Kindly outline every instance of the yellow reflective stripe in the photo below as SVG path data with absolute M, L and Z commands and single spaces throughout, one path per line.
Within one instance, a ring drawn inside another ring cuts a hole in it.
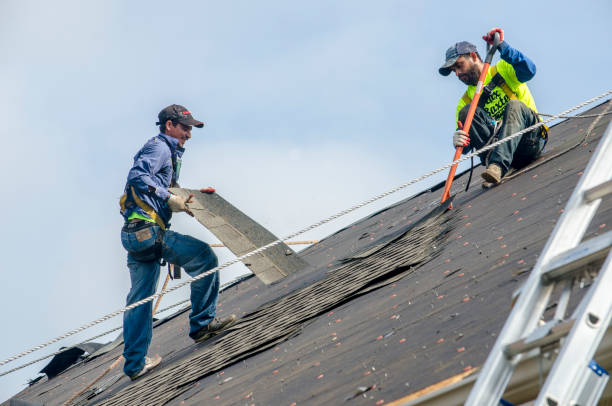
M 517 97 L 515 93 L 510 89 L 508 85 L 505 82 L 500 85 L 501 88 L 507 96 L 511 99 L 517 99 Z
M 167 229 L 163 221 L 159 215 L 155 212 L 156 211 L 139 198 L 132 185 L 131 189 L 134 200 L 137 205 L 150 216 L 151 220 L 152 218 L 163 230 Z
M 500 73 L 500 77 L 501 77 L 503 82 L 499 85 L 499 86 L 509 99 L 517 99 L 516 95 L 510 88 L 506 83 L 504 78 L 503 78 Z M 495 65 L 490 67 L 491 78 L 492 78 L 498 73 Z
M 122 215 L 125 211 L 126 210 L 125 203 L 127 199 L 127 194 L 125 193 L 121 196 L 120 201 L 120 205 Z
M 465 103 L 467 105 L 471 103 L 472 98 L 469 97 L 466 91 L 461 98 Z
M 134 201 L 137 205 L 139 207 L 159 226 L 165 231 L 166 227 L 163 221 L 160 216 L 156 213 L 154 209 L 152 208 L 138 197 L 133 187 L 131 187 L 131 190 Z M 120 199 L 121 213 L 125 212 L 126 208 L 125 203 L 127 199 L 127 194 L 123 194 Z
M 148 222 L 155 223 L 153 220 L 148 217 L 143 215 L 136 211 L 133 211 L 128 218 L 128 221 L 134 219 L 140 219 Z

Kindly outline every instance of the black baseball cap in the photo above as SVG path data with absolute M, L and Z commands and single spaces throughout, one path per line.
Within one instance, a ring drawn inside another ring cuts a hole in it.
M 465 41 L 461 41 L 448 48 L 446 52 L 446 60 L 444 64 L 439 68 L 439 73 L 444 76 L 448 76 L 451 72 L 451 68 L 457 60 L 461 55 L 469 54 L 472 52 L 477 52 L 476 46 L 469 42 Z
M 180 105 L 174 104 L 165 108 L 159 112 L 158 117 L 158 121 L 155 125 L 160 125 L 167 122 L 168 119 L 175 123 L 179 123 L 200 128 L 204 127 L 204 123 L 193 118 L 192 114 L 188 109 Z

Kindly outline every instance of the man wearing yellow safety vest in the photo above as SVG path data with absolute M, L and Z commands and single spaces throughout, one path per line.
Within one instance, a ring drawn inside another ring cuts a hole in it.
M 163 109 L 158 116 L 160 133 L 147 141 L 135 156 L 133 165 L 129 172 L 124 194 L 121 199 L 121 210 L 125 223 L 121 231 L 122 244 L 128 253 L 127 260 L 132 285 L 127 298 L 127 306 L 154 294 L 160 272 L 160 260 L 182 267 L 190 275 L 194 277 L 217 266 L 217 258 L 208 244 L 189 236 L 168 230 L 172 212 L 185 212 L 193 216 L 189 208 L 193 196 L 185 198 L 171 194 L 168 189 L 177 185 L 185 142 L 191 138 L 192 127 L 202 128 L 204 123 L 195 119 L 185 107 L 174 104 Z M 124 312 L 124 373 L 134 380 L 143 375 L 162 361 L 159 355 L 150 358 L 146 356 L 152 337 L 152 301 Z M 219 286 L 219 275 L 215 272 L 191 284 L 190 337 L 197 342 L 202 341 L 219 332 L 235 320 L 235 316 L 219 319 L 215 317 Z M 205 193 L 214 193 L 214 188 L 201 189 Z
M 536 106 L 530 91 L 526 84 L 536 73 L 535 64 L 521 52 L 511 47 L 503 38 L 503 30 L 495 28 L 482 38 L 493 46 L 495 32 L 500 34 L 500 42 L 498 48 L 501 60 L 495 65 L 491 66 L 484 81 L 484 87 L 468 134 L 462 130 L 462 125 L 465 121 L 484 64 L 474 45 L 465 41 L 456 43 L 447 50 L 445 63 L 439 68 L 439 73 L 446 77 L 453 71 L 460 80 L 469 87 L 458 102 L 456 113 L 458 127 L 453 136 L 454 147 L 464 147 L 463 153 L 467 153 L 474 149 L 480 149 L 488 144 L 504 138 L 539 122 Z M 534 130 L 513 139 L 479 155 L 481 161 L 486 167 L 481 176 L 484 178 L 483 187 L 488 187 L 499 183 L 511 167 L 520 168 L 535 160 L 541 153 L 547 141 L 547 129 L 542 126 Z

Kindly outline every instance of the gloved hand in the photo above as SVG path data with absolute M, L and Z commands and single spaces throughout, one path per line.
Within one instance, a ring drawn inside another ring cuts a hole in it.
M 486 34 L 482 37 L 489 45 L 494 45 L 494 35 L 496 32 L 499 33 L 499 41 L 500 43 L 504 41 L 504 33 L 502 29 L 500 28 L 493 28 Z
M 215 193 L 216 189 L 211 187 L 207 187 L 209 188 L 204 188 L 200 189 L 200 192 L 210 194 Z
M 457 121 L 457 125 L 458 129 L 453 135 L 453 144 L 457 149 L 457 147 L 461 147 L 469 145 L 470 141 L 468 134 L 464 131 L 463 130 L 463 125 L 461 121 Z
M 460 129 L 456 131 L 455 131 L 453 135 L 453 145 L 456 147 L 463 147 L 469 145 L 470 140 L 466 132 Z
M 185 212 L 193 217 L 194 215 L 189 208 L 188 204 L 193 202 L 193 195 L 191 194 L 186 198 L 172 194 L 171 194 L 167 202 L 168 206 L 172 212 Z

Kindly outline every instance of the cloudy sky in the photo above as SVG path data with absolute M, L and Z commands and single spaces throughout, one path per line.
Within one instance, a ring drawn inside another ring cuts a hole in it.
M 603 74 L 612 63 L 609 23 L 612 12 L 611 1 L 517 1 L 492 4 L 480 1 L 443 2 L 417 1 L 184 1 L 179 3 L 155 1 L 0 0 L 0 110 L 3 116 L 1 173 L 5 192 L 0 204 L 4 227 L 1 247 L 0 298 L 3 332 L 0 359 L 5 359 L 124 306 L 130 282 L 118 233 L 122 224 L 117 205 L 134 154 L 146 140 L 156 134 L 155 120 L 160 108 L 173 103 L 183 104 L 208 125 L 202 130 L 195 129 L 184 158 L 180 182 L 186 187 L 214 186 L 225 198 L 280 237 L 448 162 L 454 153 L 451 144 L 455 104 L 465 88 L 454 76 L 443 78 L 436 72 L 447 47 L 458 40 L 471 40 L 484 52 L 481 35 L 495 25 L 505 29 L 507 42 L 535 60 L 538 70 L 530 85 L 540 112 L 556 113 L 612 88 L 610 79 Z M 307 235 L 303 239 L 318 239 L 359 218 L 444 178 L 443 174 Z M 45 361 L 0 378 L 0 402 L 21 389 L 43 366 Z M 121 324 L 117 318 L 0 368 L 0 372 Z M 214 243 L 216 239 L 190 217 L 178 215 L 172 228 Z M 187 288 L 165 297 L 161 307 L 189 297 Z M 240 264 L 222 273 L 224 281 L 245 271 Z M 233 257 L 225 249 L 217 249 L 221 263 Z

